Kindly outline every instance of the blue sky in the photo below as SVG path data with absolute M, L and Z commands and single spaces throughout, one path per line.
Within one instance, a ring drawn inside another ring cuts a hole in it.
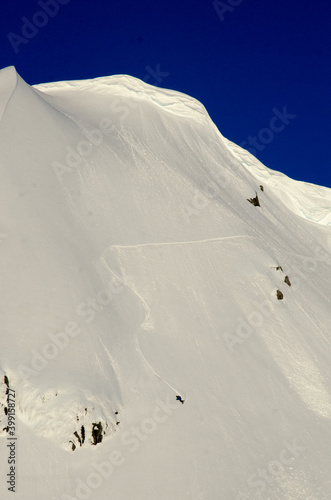
M 330 34 L 331 0 L 320 0 L 316 3 L 306 0 L 203 0 L 199 1 L 171 0 L 160 2 L 152 0 L 16 0 L 11 2 L 2 2 L 0 33 L 1 38 L 0 67 L 14 65 L 21 76 L 30 84 L 62 80 L 82 79 L 115 74 L 129 74 L 155 85 L 180 91 L 189 94 L 202 102 L 223 135 L 250 150 L 268 167 L 281 171 L 293 178 L 331 187 L 331 166 L 329 152 L 331 129 L 331 38 Z

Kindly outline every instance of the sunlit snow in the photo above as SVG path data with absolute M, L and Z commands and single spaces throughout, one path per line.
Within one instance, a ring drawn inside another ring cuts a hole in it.
M 150 86 L 137 79 L 122 75 L 82 81 L 50 83 L 29 87 L 11 67 L 0 71 L 0 244 L 1 282 L 0 419 L 0 497 L 24 500 L 185 500 L 329 500 L 331 496 L 331 381 L 330 377 L 331 337 L 330 265 L 331 261 L 331 189 L 292 180 L 263 166 L 254 156 L 224 138 L 211 121 L 203 105 L 185 94 Z M 8 492 L 7 403 L 5 376 L 16 395 L 16 493 Z M 246 201 L 258 195 L 260 208 Z M 277 300 L 278 289 L 284 298 Z

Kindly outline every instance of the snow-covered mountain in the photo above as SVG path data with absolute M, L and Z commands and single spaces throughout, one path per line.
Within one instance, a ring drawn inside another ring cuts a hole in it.
M 82 81 L 59 82 L 29 87 L 11 67 L 0 71 L 0 260 L 1 264 L 0 439 L 1 498 L 12 498 L 14 488 L 18 500 L 156 500 L 280 500 L 329 500 L 331 496 L 331 382 L 330 377 L 331 341 L 330 273 L 331 255 L 331 190 L 293 180 L 262 165 L 257 159 L 222 136 L 199 101 L 177 92 L 156 88 L 131 77 L 122 75 Z

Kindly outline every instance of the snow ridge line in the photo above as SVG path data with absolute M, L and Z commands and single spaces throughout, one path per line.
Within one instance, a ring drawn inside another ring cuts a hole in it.
M 107 249 L 118 249 L 137 248 L 149 246 L 160 246 L 181 245 L 196 244 L 201 243 L 205 243 L 219 241 L 230 240 L 242 238 L 251 238 L 251 235 L 233 235 L 235 236 L 221 237 L 198 240 L 187 241 L 171 242 L 159 242 L 145 243 L 130 245 L 112 245 Z
M 18 76 L 14 67 L 15 66 L 11 66 L 0 70 L 1 75 L 0 76 L 0 92 L 3 102 L 0 102 L 0 122 L 4 115 L 7 107 L 18 84 Z

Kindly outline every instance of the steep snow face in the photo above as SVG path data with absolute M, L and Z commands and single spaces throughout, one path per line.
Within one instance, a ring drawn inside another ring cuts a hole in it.
M 103 499 L 111 495 L 119 499 L 319 499 L 330 498 L 330 329 L 330 190 L 298 182 L 270 170 L 245 151 L 221 136 L 200 102 L 177 92 L 155 88 L 131 77 L 122 75 L 78 82 L 59 82 L 29 87 L 11 67 L 0 72 L 1 266 L 2 298 L 1 302 L 0 415 L 2 433 L 1 462 L 7 466 L 8 388 L 16 394 L 17 488 L 20 499 Z M 10 494 L 2 476 L 1 491 Z M 260 207 L 248 202 L 257 195 Z
M 331 189 L 320 186 L 316 186 L 312 184 L 293 180 L 281 173 L 267 168 L 253 157 L 249 152 L 241 148 L 230 141 L 227 141 L 228 146 L 241 163 L 250 168 L 253 175 L 262 182 L 267 182 L 269 187 L 273 189 L 273 191 L 291 211 L 309 221 L 316 222 L 322 225 L 331 225 Z

